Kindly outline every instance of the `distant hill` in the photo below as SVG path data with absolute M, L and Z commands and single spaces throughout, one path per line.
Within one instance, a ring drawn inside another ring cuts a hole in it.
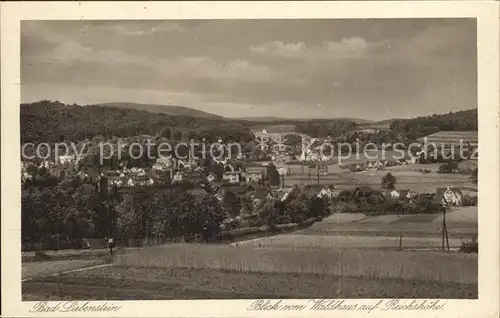
M 264 130 L 265 130 L 269 133 L 281 133 L 292 132 L 296 132 L 297 128 L 295 125 L 291 124 L 267 124 L 269 125 L 261 124 L 256 124 L 258 125 L 253 125 L 250 127 L 252 131 L 256 132 L 260 132 Z
M 405 136 L 409 140 L 413 140 L 441 131 L 478 131 L 478 109 L 473 109 L 442 114 L 436 114 L 408 119 L 404 119 L 394 120 L 390 125 L 390 130 Z
M 273 122 L 277 123 L 290 122 L 318 121 L 337 120 L 341 120 L 353 122 L 357 124 L 365 124 L 374 123 L 374 121 L 366 119 L 360 118 L 343 117 L 337 118 L 289 118 L 271 117 L 265 116 L 263 117 L 257 117 L 235 118 L 230 118 L 233 120 L 245 122 L 264 123 L 269 123 Z
M 402 120 L 402 118 L 390 118 L 392 119 L 388 119 L 374 122 L 371 124 L 378 125 L 391 124 L 393 122 L 398 120 Z
M 175 116 L 184 116 L 197 118 L 212 119 L 225 119 L 224 117 L 210 113 L 182 106 L 165 105 L 149 104 L 129 103 L 123 102 L 116 102 L 112 103 L 104 103 L 97 105 L 99 106 L 112 107 L 117 108 L 132 109 L 151 112 L 154 113 L 160 113 Z
M 466 110 L 446 113 L 444 114 L 435 114 L 427 116 L 423 116 L 407 119 L 395 119 L 390 123 L 391 129 L 397 129 L 406 130 L 419 129 L 424 127 L 433 128 L 437 131 L 471 131 L 478 130 L 478 111 L 476 107 L 475 109 Z
M 390 131 L 407 136 L 411 139 L 418 138 L 441 131 L 478 131 L 477 112 L 477 108 L 468 110 L 453 112 L 442 114 L 436 114 L 411 118 L 396 118 L 368 123 L 356 124 L 356 130 L 359 131 L 367 130 L 384 131 Z
M 375 123 L 375 121 L 362 118 L 343 117 L 338 118 L 335 118 L 333 119 L 349 121 L 355 122 L 354 123 L 359 125 L 360 124 L 370 124 Z
M 232 120 L 246 122 L 258 122 L 262 123 L 267 122 L 278 122 L 285 121 L 288 119 L 276 117 L 246 117 L 244 118 L 229 118 Z

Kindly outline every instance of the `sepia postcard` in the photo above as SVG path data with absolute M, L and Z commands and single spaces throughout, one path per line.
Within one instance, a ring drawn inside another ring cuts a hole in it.
M 317 317 L 398 317 L 499 317 L 499 2 L 490 1 L 350 1 L 338 2 L 14 2 L 1 3 L 2 316 L 11 317 Z

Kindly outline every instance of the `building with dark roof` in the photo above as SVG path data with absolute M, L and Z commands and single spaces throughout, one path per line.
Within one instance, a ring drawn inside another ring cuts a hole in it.
M 236 171 L 225 171 L 223 175 L 223 179 L 229 181 L 227 182 L 235 183 L 239 183 L 241 180 L 241 176 L 240 172 Z
M 459 188 L 451 187 L 439 187 L 441 188 L 437 188 L 436 193 L 433 199 L 437 202 L 441 203 L 443 201 L 450 205 L 461 205 L 463 196 L 462 192 Z

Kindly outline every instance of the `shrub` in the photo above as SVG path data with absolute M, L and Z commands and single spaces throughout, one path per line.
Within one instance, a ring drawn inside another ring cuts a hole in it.
M 279 232 L 280 232 L 280 230 L 277 226 L 277 225 L 273 223 L 269 225 L 269 230 L 274 233 Z
M 308 226 L 308 225 L 312 225 L 314 222 L 318 221 L 317 218 L 320 218 L 319 222 L 320 221 L 322 220 L 322 217 L 318 217 L 316 218 L 309 218 L 301 223 L 301 225 Z
M 467 195 L 462 198 L 462 205 L 465 206 L 477 206 L 478 202 L 478 198 L 474 196 L 469 196 Z
M 459 250 L 462 252 L 467 253 L 478 253 L 478 243 L 477 238 L 473 237 L 471 240 L 462 242 L 462 243 Z
M 290 223 L 286 224 L 279 224 L 275 226 L 280 230 L 287 230 L 294 229 L 298 226 L 297 225 L 296 223 Z
M 359 210 L 358 206 L 356 204 L 352 203 L 348 203 L 340 202 L 337 206 L 337 212 L 342 213 L 349 213 L 358 212 Z
M 451 162 L 446 162 L 440 165 L 439 164 L 438 171 L 436 172 L 443 173 L 450 173 L 457 169 L 458 169 L 458 164 L 457 162 L 453 162 L 449 161 Z
M 45 253 L 40 251 L 36 251 L 34 256 L 34 260 L 37 261 L 46 261 L 51 260 L 51 257 Z
M 220 233 L 220 237 L 225 238 L 233 238 L 245 235 L 257 233 L 261 231 L 259 227 L 246 227 L 244 228 L 239 228 L 233 229 L 226 231 L 224 231 Z
M 259 229 L 260 232 L 266 232 L 270 231 L 271 227 L 267 225 L 262 225 L 264 226 L 260 226 Z

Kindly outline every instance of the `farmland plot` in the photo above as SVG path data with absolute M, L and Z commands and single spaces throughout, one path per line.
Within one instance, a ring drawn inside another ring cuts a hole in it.
M 224 299 L 281 298 L 459 298 L 477 298 L 477 285 L 420 281 L 410 281 L 399 279 L 388 279 L 349 277 L 342 277 L 331 275 L 284 273 L 247 272 L 247 273 L 206 269 L 185 269 L 108 267 L 84 272 L 76 272 L 25 284 L 23 288 L 23 301 L 73 299 L 71 300 L 146 300 L 187 299 Z M 39 293 L 42 288 L 46 293 Z
M 371 235 L 362 236 L 351 233 L 347 234 L 343 233 L 338 233 L 338 235 L 285 235 L 275 236 L 247 242 L 242 244 L 255 247 L 270 248 L 312 249 L 369 249 L 387 249 L 398 250 L 400 241 L 398 232 L 393 236 L 369 236 Z M 402 245 L 406 249 L 439 249 L 441 246 L 441 239 L 438 237 L 422 237 L 418 238 L 412 237 L 403 237 Z M 458 248 L 463 240 L 453 237 L 450 241 L 450 248 Z
M 205 268 L 243 272 L 300 273 L 335 275 L 353 277 L 392 278 L 397 279 L 420 280 L 472 284 L 477 283 L 477 255 L 460 254 L 456 253 L 388 251 L 324 248 L 319 251 L 315 249 L 283 248 L 254 248 L 246 246 L 231 246 L 174 244 L 166 246 L 152 248 L 116 258 L 115 265 L 120 266 L 138 268 L 189 268 L 198 269 Z M 434 268 L 430 272 L 427 268 Z

